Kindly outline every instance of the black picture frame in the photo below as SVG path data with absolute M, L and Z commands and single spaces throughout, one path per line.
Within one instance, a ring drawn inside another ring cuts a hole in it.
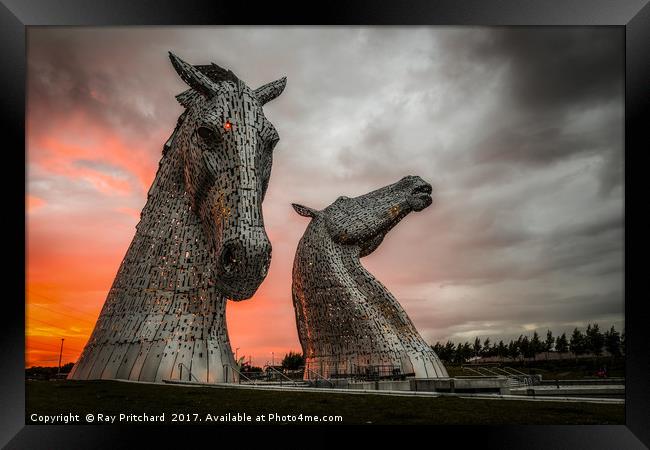
M 643 176 L 645 153 L 649 150 L 650 70 L 650 53 L 646 47 L 650 42 L 650 7 L 647 0 L 491 0 L 413 0 L 405 2 L 350 1 L 309 9 L 275 3 L 253 6 L 221 1 L 118 0 L 108 1 L 58 0 L 0 0 L 0 30 L 3 60 L 0 110 L 4 127 L 5 169 L 13 168 L 2 177 L 6 206 L 16 209 L 15 215 L 4 214 L 5 240 L 17 247 L 4 257 L 14 262 L 17 274 L 4 279 L 3 325 L 0 329 L 2 355 L 0 389 L 0 444 L 12 448 L 117 448 L 140 441 L 146 434 L 151 443 L 147 447 L 174 447 L 188 444 L 187 438 L 214 438 L 226 430 L 209 427 L 111 426 L 66 425 L 62 426 L 25 425 L 24 371 L 25 321 L 25 272 L 20 266 L 25 250 L 24 194 L 16 188 L 16 182 L 26 181 L 25 172 L 14 168 L 25 161 L 25 134 L 26 26 L 193 25 L 275 24 L 390 25 L 616 26 L 625 28 L 625 263 L 626 397 L 626 424 L 617 426 L 542 426 L 442 427 L 418 429 L 432 441 L 451 440 L 481 447 L 543 449 L 574 448 L 645 448 L 650 445 L 650 348 L 646 334 L 644 298 L 631 289 L 644 281 L 638 265 L 634 267 L 632 252 L 640 252 L 645 225 L 642 212 L 633 212 L 632 199 L 641 195 L 631 185 Z M 278 440 L 278 427 L 258 435 L 263 443 Z M 382 431 L 374 428 L 369 432 L 381 435 Z M 239 428 L 234 433 L 241 435 L 243 430 Z

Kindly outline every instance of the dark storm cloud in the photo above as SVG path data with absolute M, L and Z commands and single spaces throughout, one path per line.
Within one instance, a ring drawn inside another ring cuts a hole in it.
M 524 297 L 526 301 L 509 298 L 502 299 L 500 307 L 496 308 L 487 308 L 480 320 L 486 322 L 504 322 L 524 324 L 533 322 L 550 323 L 556 322 L 567 323 L 585 321 L 584 310 L 589 309 L 595 318 L 619 314 L 621 305 L 611 301 L 613 297 L 617 297 L 620 293 L 615 291 L 596 295 L 580 295 L 567 297 L 558 295 L 552 292 L 543 294 L 529 294 Z M 472 302 L 452 311 L 440 311 L 440 315 L 437 319 L 438 323 L 462 323 L 476 321 L 476 316 L 472 310 Z M 424 302 L 415 301 L 411 303 L 411 310 L 423 313 L 426 308 Z
M 175 112 L 168 107 L 169 93 L 172 83 L 162 75 L 160 81 L 152 82 L 151 76 L 157 72 L 166 72 L 168 63 L 157 54 L 144 51 L 128 51 L 142 47 L 143 33 L 121 33 L 113 31 L 98 31 L 65 29 L 55 33 L 49 33 L 47 39 L 29 47 L 28 62 L 30 119 L 36 121 L 39 127 L 46 127 L 55 121 L 53 115 L 62 116 L 82 114 L 94 123 L 134 136 L 145 135 L 160 127 L 160 122 L 169 122 Z M 156 33 L 155 40 L 169 40 L 173 33 Z M 142 71 L 142 67 L 149 67 L 151 72 Z M 31 35 L 38 36 L 37 31 Z
M 622 29 L 586 28 L 543 28 L 534 33 L 529 30 L 518 28 L 498 30 L 492 34 L 492 39 L 487 39 L 483 45 L 476 48 L 475 56 L 489 63 L 509 65 L 510 75 L 508 82 L 513 101 L 519 106 L 539 110 L 557 111 L 563 107 L 570 108 L 586 104 L 592 104 L 613 99 L 620 100 L 623 77 Z
M 509 161 L 516 164 L 529 165 L 548 164 L 577 154 L 589 152 L 595 154 L 602 153 L 604 148 L 607 152 L 613 143 L 620 136 L 612 135 L 615 127 L 602 127 L 587 133 L 581 133 L 565 128 L 567 124 L 556 117 L 544 122 L 538 121 L 532 128 L 521 125 L 516 128 L 510 127 L 491 132 L 476 144 L 478 151 L 474 160 L 476 164 L 490 163 L 494 161 Z M 567 116 L 558 112 L 560 118 Z
M 454 31 L 442 36 L 437 30 L 432 30 L 432 37 L 447 53 L 449 60 L 445 60 L 442 74 L 459 85 L 479 81 L 481 74 L 488 78 L 491 70 L 504 70 L 508 79 L 503 91 L 520 113 L 530 108 L 536 112 L 547 110 L 551 111 L 586 104 L 592 104 L 616 98 L 620 99 L 623 78 L 622 30 L 616 28 L 588 27 L 562 28 L 548 27 L 535 30 L 516 27 L 495 28 Z M 492 69 L 485 70 L 486 65 Z
M 602 166 L 600 176 L 601 192 L 610 192 L 621 179 L 620 155 L 622 139 L 620 120 L 622 116 L 623 71 L 622 30 L 597 28 L 546 28 L 534 31 L 522 28 L 504 28 L 477 31 L 462 39 L 453 35 L 443 37 L 441 46 L 446 49 L 451 57 L 440 71 L 458 90 L 472 96 L 488 83 L 488 88 L 498 90 L 500 98 L 500 109 L 491 119 L 487 127 L 477 133 L 469 144 L 463 161 L 478 164 L 507 161 L 524 166 L 550 164 L 584 153 L 598 154 L 608 162 Z M 498 87 L 490 86 L 489 81 L 494 77 L 501 77 Z

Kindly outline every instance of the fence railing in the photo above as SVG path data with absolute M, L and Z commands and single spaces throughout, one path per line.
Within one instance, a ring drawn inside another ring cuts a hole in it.
M 291 382 L 294 386 L 298 385 L 296 381 L 288 377 L 288 376 L 271 366 L 267 366 L 266 365 L 265 370 L 269 370 L 280 375 L 282 377 Z M 280 384 L 282 387 L 282 379 L 280 379 Z
M 413 373 L 406 373 L 402 372 L 401 367 L 397 365 L 374 365 L 370 364 L 366 365 L 349 364 L 333 365 L 328 368 L 328 376 L 322 378 L 331 379 L 351 379 L 369 381 L 374 381 L 384 379 L 403 379 L 408 376 L 413 376 Z M 321 366 L 318 362 L 311 367 L 307 364 L 304 369 L 310 373 L 322 375 L 317 372 Z
M 321 379 L 325 381 L 330 384 L 330 387 L 334 387 L 335 385 L 332 381 L 326 378 L 320 374 L 312 370 L 307 367 L 305 367 L 305 370 L 310 374 L 314 374 L 316 377 Z
M 233 382 L 234 380 L 234 373 L 237 373 L 239 376 L 238 383 L 241 384 L 241 379 L 243 378 L 253 384 L 257 384 L 257 381 L 250 378 L 246 376 L 237 369 L 232 366 L 232 365 L 226 363 L 222 365 L 224 369 L 230 369 L 233 373 Z M 227 371 L 223 372 L 227 375 L 224 378 L 224 382 L 228 382 Z
M 191 369 L 189 369 L 184 363 L 180 363 L 178 364 L 179 372 L 179 380 L 183 381 L 183 367 L 185 367 L 188 373 L 188 381 L 192 381 L 193 377 L 196 382 L 200 382 L 197 377 L 192 374 Z
M 517 385 L 533 386 L 534 385 L 539 384 L 539 378 L 536 376 L 527 374 L 511 367 L 500 367 L 490 366 L 489 368 L 480 366 L 474 366 L 470 367 L 466 365 L 461 366 L 461 368 L 466 371 L 473 373 L 479 376 L 504 376 L 508 378 L 508 384 L 512 386 Z

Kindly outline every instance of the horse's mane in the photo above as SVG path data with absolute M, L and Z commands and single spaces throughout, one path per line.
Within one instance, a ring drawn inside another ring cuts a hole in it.
M 231 71 L 223 68 L 213 63 L 209 65 L 195 65 L 194 68 L 198 69 L 202 74 L 206 76 L 215 83 L 226 82 L 230 81 L 236 84 L 239 82 L 239 78 Z M 191 88 L 176 96 L 177 101 L 185 108 L 189 109 L 199 95 L 195 90 Z

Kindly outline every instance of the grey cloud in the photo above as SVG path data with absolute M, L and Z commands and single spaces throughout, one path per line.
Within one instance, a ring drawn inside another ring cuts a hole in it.
M 602 327 L 608 327 L 613 323 L 620 331 L 623 327 L 620 311 L 623 305 L 621 291 L 613 291 L 605 294 L 570 296 L 560 296 L 551 294 L 523 295 L 499 306 L 483 307 L 480 320 L 474 315 L 475 307 L 481 306 L 474 303 L 454 305 L 453 309 L 431 309 L 423 302 L 412 301 L 407 304 L 407 312 L 416 318 L 416 324 L 432 341 L 449 337 L 456 341 L 462 338 L 455 333 L 469 332 L 468 341 L 476 336 L 500 339 L 516 338 L 520 334 L 531 335 L 534 328 L 541 334 L 549 328 L 559 335 L 563 331 L 570 331 L 573 326 L 585 326 L 589 322 L 599 322 Z M 529 330 L 523 327 L 529 323 L 537 326 Z M 585 309 L 590 311 L 589 317 L 585 317 Z M 472 332 L 479 329 L 479 333 Z
M 116 178 L 125 179 L 131 178 L 130 174 L 125 171 L 119 167 L 109 164 L 97 161 L 86 160 L 84 159 L 80 159 L 75 161 L 74 160 L 74 164 L 79 167 L 89 168 Z
M 462 108 L 481 108 L 486 97 L 498 95 L 499 99 L 487 113 L 486 119 L 471 132 L 454 161 L 457 167 L 464 164 L 488 164 L 507 161 L 519 164 L 523 169 L 564 160 L 569 156 L 587 153 L 601 155 L 606 161 L 600 174 L 601 192 L 606 194 L 621 183 L 622 141 L 623 43 L 621 30 L 590 28 L 545 28 L 533 33 L 529 28 L 506 28 L 451 30 L 447 34 L 432 29 L 431 37 L 439 50 L 430 56 L 431 63 L 413 74 L 419 79 L 442 77 L 448 86 L 446 90 L 429 91 L 426 95 L 434 101 L 428 115 L 435 121 Z M 571 125 L 577 117 L 587 116 L 599 111 L 600 119 L 586 130 Z
M 560 28 L 548 27 L 534 31 L 519 27 L 504 27 L 491 29 L 480 29 L 468 33 L 464 40 L 459 34 L 442 37 L 443 46 L 449 50 L 450 58 L 456 61 L 453 65 L 478 73 L 482 65 L 489 65 L 496 70 L 504 66 L 508 74 L 505 91 L 515 107 L 534 110 L 547 109 L 555 110 L 570 105 L 585 103 L 593 104 L 605 99 L 621 95 L 623 76 L 622 30 L 597 27 Z M 447 69 L 452 78 L 463 74 L 462 70 Z M 433 39 L 440 38 L 435 29 Z

